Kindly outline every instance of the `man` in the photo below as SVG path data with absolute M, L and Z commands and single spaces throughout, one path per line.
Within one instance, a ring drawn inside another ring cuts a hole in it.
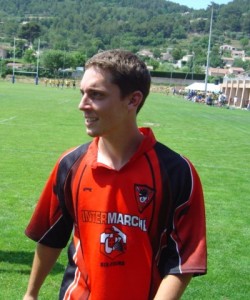
M 70 150 L 63 154 L 56 164 L 43 191 L 31 220 L 26 230 L 28 236 L 38 242 L 27 291 L 23 299 L 37 299 L 41 285 L 59 256 L 62 248 L 66 246 L 73 228 L 73 238 L 69 248 L 69 263 L 64 275 L 59 298 L 66 299 L 116 300 L 179 299 L 193 276 L 206 273 L 205 213 L 202 189 L 199 178 L 193 166 L 188 160 L 156 141 L 150 128 L 137 128 L 136 116 L 149 93 L 150 87 L 150 75 L 144 63 L 136 55 L 119 49 L 98 53 L 86 63 L 85 72 L 80 85 L 82 96 L 79 107 L 83 114 L 88 135 L 94 138 L 92 142 Z

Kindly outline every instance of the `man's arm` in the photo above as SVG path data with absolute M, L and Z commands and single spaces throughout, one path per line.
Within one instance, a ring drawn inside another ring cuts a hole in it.
M 38 243 L 37 246 L 35 253 L 32 267 L 29 281 L 27 290 L 24 296 L 23 300 L 34 300 L 38 299 L 38 294 L 41 287 L 44 281 L 51 270 L 60 254 L 62 249 L 48 247 Z
M 193 274 L 181 274 L 179 275 L 168 275 L 163 279 L 161 283 L 154 299 L 155 300 L 176 300 L 180 299 L 187 286 L 191 280 Z

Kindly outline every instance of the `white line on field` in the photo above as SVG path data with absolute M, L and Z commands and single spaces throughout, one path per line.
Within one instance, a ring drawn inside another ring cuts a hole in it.
M 12 120 L 16 118 L 16 116 L 12 116 L 14 117 L 11 117 L 7 119 L 0 120 L 0 124 L 7 123 L 7 122 Z

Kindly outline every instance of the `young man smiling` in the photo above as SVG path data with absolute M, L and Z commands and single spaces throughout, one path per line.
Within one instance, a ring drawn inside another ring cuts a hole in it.
M 86 63 L 86 69 L 80 85 L 82 97 L 78 108 L 83 112 L 85 125 L 88 135 L 93 137 L 93 141 L 70 150 L 63 154 L 55 165 L 42 194 L 26 231 L 27 235 L 38 243 L 35 254 L 27 291 L 23 299 L 37 299 L 40 288 L 57 259 L 61 251 L 67 244 L 73 228 L 73 237 L 68 250 L 69 263 L 65 272 L 60 292 L 59 299 L 119 300 L 179 299 L 193 276 L 206 273 L 206 246 L 204 202 L 201 184 L 197 173 L 190 161 L 158 142 L 149 128 L 138 128 L 136 117 L 149 93 L 151 79 L 145 64 L 136 55 L 119 49 L 98 53 Z

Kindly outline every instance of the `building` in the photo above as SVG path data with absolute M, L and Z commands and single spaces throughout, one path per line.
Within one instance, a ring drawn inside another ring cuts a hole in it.
M 193 54 L 190 54 L 183 56 L 182 59 L 178 60 L 175 66 L 179 68 L 181 68 L 186 65 L 186 64 L 192 60 L 194 55 Z
M 140 51 L 137 53 L 137 54 L 144 57 L 154 58 L 154 57 L 153 53 L 149 50 L 144 49 Z
M 234 58 L 230 57 L 222 57 L 222 59 L 225 65 L 225 67 L 232 67 L 232 66 L 234 62 Z
M 240 77 L 236 78 L 224 78 L 223 82 L 221 86 L 222 93 L 226 95 L 228 100 L 228 103 L 231 107 L 233 104 L 233 106 L 241 108 L 245 108 L 249 102 L 250 100 L 250 77 Z
M 210 67 L 208 70 L 208 75 L 210 76 L 214 76 L 223 77 L 229 73 L 228 69 L 220 68 L 214 68 Z
M 228 74 L 240 75 L 244 73 L 245 71 L 243 68 L 239 67 L 232 67 L 228 69 Z
M 220 51 L 230 51 L 230 52 L 234 50 L 236 50 L 236 48 L 231 45 L 227 45 L 225 44 L 221 46 L 220 47 Z
M 165 53 L 161 53 L 161 59 L 164 61 L 173 61 L 173 57 L 172 57 L 171 53 L 167 52 Z
M 5 59 L 7 56 L 7 48 L 2 46 L 0 46 L 0 58 Z
M 231 53 L 231 57 L 235 59 L 243 59 L 245 56 L 245 51 L 243 50 L 232 50 Z
M 245 56 L 241 59 L 245 62 L 246 61 L 250 61 L 250 57 L 249 56 Z

